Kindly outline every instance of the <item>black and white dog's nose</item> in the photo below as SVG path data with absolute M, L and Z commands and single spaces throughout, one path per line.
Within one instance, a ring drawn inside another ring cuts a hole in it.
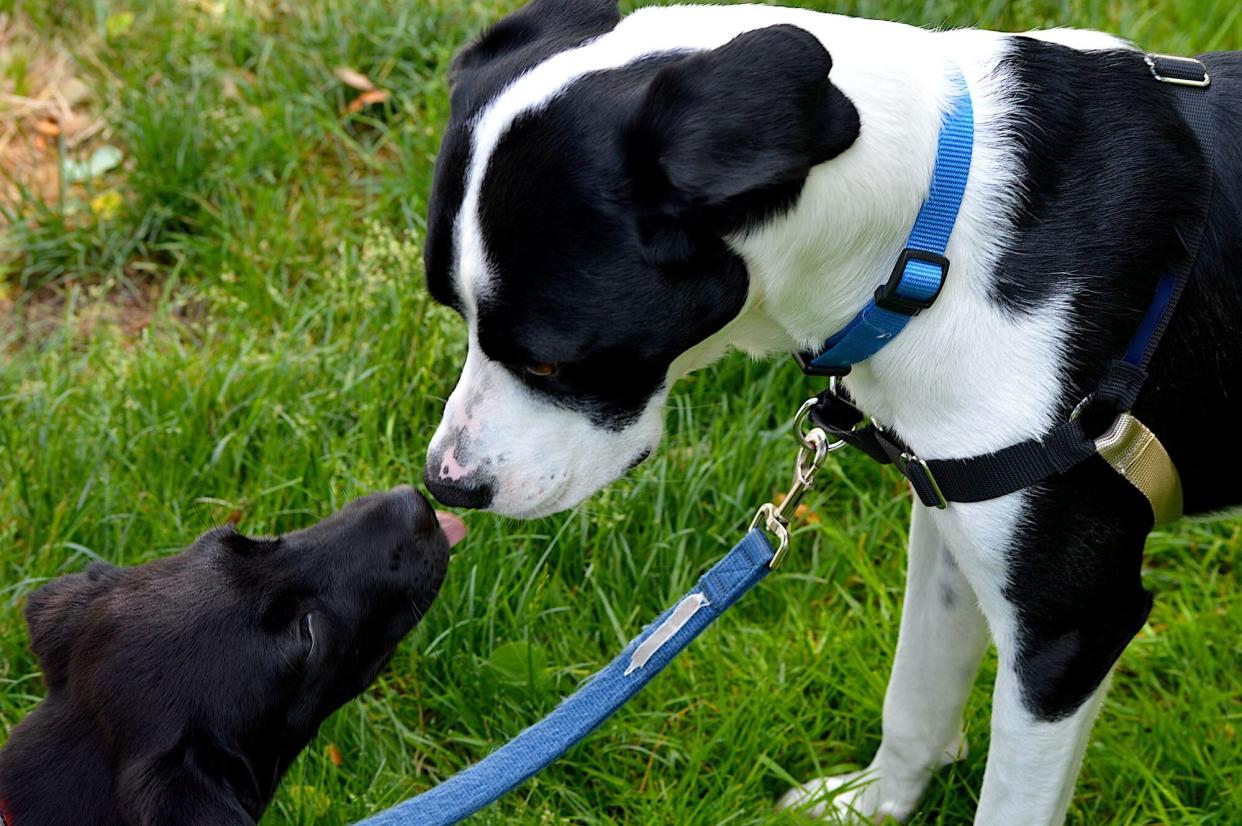
M 428 489 L 440 504 L 450 507 L 474 509 L 484 509 L 490 505 L 493 497 L 493 490 L 490 485 L 467 478 L 453 480 L 441 477 L 439 463 L 427 463 L 424 472 L 424 481 Z

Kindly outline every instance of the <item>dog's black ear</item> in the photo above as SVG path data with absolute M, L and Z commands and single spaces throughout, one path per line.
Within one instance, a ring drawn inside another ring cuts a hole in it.
M 753 194 L 781 197 L 792 187 L 798 190 L 811 168 L 840 154 L 854 142 L 860 130 L 858 113 L 852 103 L 828 80 L 833 60 L 820 42 L 806 30 L 790 25 L 778 25 L 744 33 L 717 49 L 692 54 L 661 69 L 651 83 L 641 107 L 624 135 L 627 162 L 639 205 L 668 218 L 679 219 L 722 210 L 736 212 L 737 201 Z
M 32 649 L 40 661 L 48 690 L 59 688 L 65 684 L 72 645 L 81 630 L 81 620 L 88 604 L 96 595 L 106 588 L 118 569 L 104 563 L 94 563 L 83 573 L 62 577 L 41 587 L 28 597 L 25 612 Z
M 456 85 L 462 74 L 504 56 L 527 49 L 544 42 L 548 48 L 538 50 L 539 54 L 545 56 L 611 30 L 621 20 L 617 0 L 532 0 L 527 5 L 500 20 L 456 55 L 450 71 L 450 83 Z
M 198 737 L 187 735 L 165 753 L 133 760 L 123 765 L 117 776 L 117 801 L 124 820 L 137 826 L 163 826 L 168 823 L 183 826 L 253 826 L 267 801 L 260 800 L 256 781 L 246 762 L 240 755 L 207 742 Z

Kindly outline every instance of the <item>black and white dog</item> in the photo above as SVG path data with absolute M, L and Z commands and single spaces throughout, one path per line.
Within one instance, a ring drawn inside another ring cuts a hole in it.
M 26 607 L 32 646 L 43 667 L 48 696 L 14 731 L 0 751 L 0 824 L 8 826 L 254 826 L 268 805 L 282 776 L 328 715 L 368 686 L 434 600 L 445 574 L 449 549 L 466 531 L 458 518 L 434 512 L 425 499 L 408 486 L 355 501 L 313 527 L 270 538 L 250 538 L 226 526 L 206 533 L 184 552 L 129 569 L 97 563 L 83 573 L 59 578 L 32 593 Z
M 925 457 L 969 457 L 1040 436 L 1067 417 L 1135 333 L 1157 282 L 1183 248 L 1177 234 L 1212 174 L 1216 185 L 1198 264 L 1134 412 L 1159 436 L 1181 472 L 1186 514 L 1207 514 L 1242 504 L 1242 477 L 1224 471 L 1215 422 L 1242 422 L 1242 140 L 1242 53 L 1212 57 L 1219 151 L 1210 171 L 1191 130 L 1134 47 L 1110 35 L 1065 29 L 1014 36 L 982 31 L 931 32 L 897 24 L 762 6 L 649 7 L 622 19 L 611 0 L 534 0 L 459 53 L 452 70 L 452 112 L 440 153 L 430 210 L 426 262 L 430 290 L 469 324 L 469 356 L 429 451 L 426 482 L 441 501 L 528 518 L 568 508 L 620 476 L 657 447 L 669 387 L 732 346 L 756 355 L 816 348 L 850 319 L 886 279 L 928 192 L 942 119 L 960 69 L 975 104 L 974 162 L 948 255 L 954 267 L 938 301 L 882 352 L 857 366 L 844 383 L 856 403 Z M 1097 457 L 1034 487 L 987 502 L 914 509 L 901 636 L 885 703 L 882 744 L 859 787 L 824 800 L 851 777 L 814 780 L 789 794 L 783 804 L 903 819 L 913 811 L 933 769 L 963 755 L 962 708 L 989 637 L 1000 651 L 990 748 L 977 824 L 1058 824 L 1067 811 L 1084 746 L 1113 664 L 1151 609 L 1139 572 L 1153 511 L 1138 490 Z

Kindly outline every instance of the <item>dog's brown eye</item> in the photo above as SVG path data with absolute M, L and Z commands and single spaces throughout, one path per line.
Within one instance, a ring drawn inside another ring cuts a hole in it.
M 559 372 L 559 365 L 555 363 L 536 363 L 538 364 L 527 365 L 526 370 L 529 374 L 539 377 L 547 377 L 555 375 Z

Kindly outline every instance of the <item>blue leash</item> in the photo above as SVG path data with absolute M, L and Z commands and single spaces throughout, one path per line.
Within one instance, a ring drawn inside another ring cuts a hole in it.
M 528 728 L 486 758 L 430 790 L 357 824 L 361 826 L 437 826 L 456 823 L 486 807 L 549 765 L 584 738 L 634 696 L 711 623 L 768 574 L 775 554 L 763 530 L 752 529 L 730 552 L 712 567 L 683 599 L 656 619 L 613 660 L 540 722 Z

